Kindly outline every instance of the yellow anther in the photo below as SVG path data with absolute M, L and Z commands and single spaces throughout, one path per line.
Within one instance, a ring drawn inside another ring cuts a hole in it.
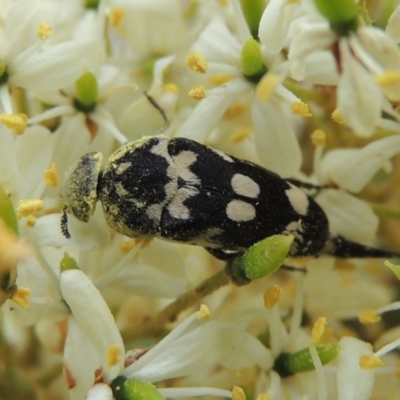
M 230 140 L 233 143 L 239 143 L 249 136 L 250 136 L 253 131 L 253 128 L 250 126 L 246 126 L 248 127 L 243 127 L 236 130 L 231 137 Z
M 361 356 L 360 359 L 359 364 L 362 369 L 367 370 L 375 369 L 384 365 L 383 361 L 378 357 L 369 355 L 364 355 L 366 356 Z
M 43 200 L 39 199 L 23 199 L 18 202 L 17 209 L 17 217 L 19 218 L 26 217 L 41 211 L 44 207 L 44 203 Z
M 225 111 L 224 116 L 224 118 L 230 120 L 238 117 L 243 114 L 246 110 L 248 108 L 244 105 L 239 103 L 237 103 L 232 105 Z
M 310 137 L 313 145 L 317 147 L 320 147 L 325 146 L 326 142 L 326 135 L 324 131 L 320 129 L 318 129 L 313 131 Z
M 227 6 L 229 4 L 229 0 L 218 0 L 219 3 L 223 6 Z
M 124 10 L 120 8 L 112 8 L 110 11 L 109 18 L 110 24 L 115 28 L 119 28 L 121 25 L 123 21 L 124 17 Z
M 343 124 L 343 119 L 342 114 L 339 109 L 336 109 L 332 112 L 331 117 L 333 120 L 334 121 L 339 124 Z
M 400 71 L 387 71 L 383 73 L 375 76 L 374 78 L 375 82 L 381 86 L 391 86 L 398 83 L 400 80 Z
M 190 69 L 195 72 L 203 73 L 207 72 L 208 66 L 207 62 L 205 58 L 201 53 L 196 51 L 192 51 L 187 57 L 186 55 L 186 62 Z
M 340 272 L 353 272 L 357 268 L 354 262 L 348 260 L 342 259 L 337 259 L 336 261 L 335 259 L 333 270 Z
M 234 77 L 234 76 L 227 74 L 223 75 L 215 75 L 208 78 L 208 82 L 213 85 L 218 86 L 220 86 L 226 83 L 231 81 Z
M 200 320 L 201 319 L 209 318 L 211 313 L 210 312 L 209 308 L 204 304 L 203 303 L 200 307 L 199 314 L 200 315 L 196 318 Z
M 202 85 L 196 85 L 189 91 L 188 95 L 194 99 L 197 100 L 201 100 L 206 97 L 205 87 Z
M 26 222 L 27 226 L 31 227 L 31 228 L 35 226 L 37 219 L 35 216 L 31 215 L 30 214 L 27 218 Z
M 43 40 L 53 35 L 53 32 L 51 26 L 48 24 L 43 22 L 39 24 L 37 32 L 38 37 Z
M 45 170 L 44 175 L 44 179 L 47 185 L 51 187 L 55 187 L 58 185 L 59 181 L 59 177 L 58 172 L 54 163 L 53 162 L 49 168 Z
M 293 102 L 291 105 L 291 110 L 294 115 L 296 115 L 304 117 L 311 117 L 312 115 L 309 111 L 309 107 L 306 103 L 300 102 Z
M 279 286 L 274 284 L 274 285 L 269 286 L 264 293 L 264 303 L 265 307 L 269 310 L 273 308 L 278 302 L 280 299 L 282 292 L 282 290 Z
M 136 239 L 131 240 L 125 241 L 120 244 L 120 249 L 123 254 L 126 254 L 134 248 L 138 243 Z
M 179 93 L 179 89 L 177 85 L 173 84 L 167 84 L 162 87 L 162 92 L 166 92 Z
M 369 309 L 360 313 L 358 316 L 359 321 L 363 324 L 371 324 L 379 322 L 381 319 L 380 315 L 378 315 L 373 309 Z
M 321 338 L 324 333 L 325 329 L 327 325 L 327 321 L 326 317 L 319 317 L 313 327 L 311 334 L 311 342 L 314 346 L 315 345 L 319 343 Z
M 257 400 L 271 400 L 271 397 L 268 395 L 264 393 L 263 394 L 259 394 L 256 399 Z
M 107 352 L 107 364 L 110 368 L 111 367 L 117 364 L 121 358 L 121 349 L 119 345 L 115 344 L 112 344 L 108 347 Z
M 280 80 L 278 76 L 274 74 L 270 73 L 265 75 L 264 76 L 259 83 L 256 89 L 256 93 L 257 97 L 260 101 L 267 101 L 274 92 L 274 91 L 276 87 L 280 82 Z
M 8 128 L 12 130 L 17 134 L 22 134 L 26 128 L 27 124 L 27 116 L 24 114 L 0 114 L 0 122 L 2 123 Z
M 236 386 L 234 386 L 232 390 L 232 400 L 246 400 L 246 397 L 244 391 L 240 387 Z
M 30 304 L 28 299 L 29 295 L 30 297 L 31 291 L 29 288 L 23 287 L 18 287 L 17 291 L 12 295 L 11 300 L 12 300 L 19 305 L 24 308 L 28 307 Z

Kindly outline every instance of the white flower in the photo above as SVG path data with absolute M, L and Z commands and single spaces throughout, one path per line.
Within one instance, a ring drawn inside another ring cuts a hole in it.
M 337 103 L 344 122 L 354 130 L 355 134 L 364 137 L 370 136 L 378 126 L 385 126 L 386 120 L 380 117 L 383 109 L 399 121 L 398 117 L 388 106 L 387 100 L 396 101 L 400 99 L 400 81 L 395 73 L 400 65 L 400 53 L 394 41 L 383 31 L 378 28 L 366 26 L 359 26 L 355 32 L 349 32 L 347 36 L 338 38 L 331 29 L 328 22 L 312 13 L 308 17 L 300 18 L 293 23 L 288 57 L 291 64 L 291 71 L 294 78 L 300 80 L 305 78 L 306 64 L 308 57 L 315 53 L 330 47 L 337 50 L 335 58 L 341 72 L 338 84 L 338 99 Z M 391 128 L 400 131 L 399 124 L 393 124 Z M 311 65 L 308 61 L 307 68 Z
M 73 82 L 84 72 L 97 65 L 101 59 L 101 48 L 96 40 L 80 38 L 75 40 L 67 40 L 61 35 L 55 34 L 55 40 L 51 38 L 51 28 L 57 30 L 58 26 L 76 18 L 77 8 L 75 4 L 68 5 L 64 4 L 60 7 L 56 2 L 48 1 L 29 1 L 24 0 L 13 3 L 6 17 L 2 47 L 1 59 L 6 69 L 6 84 L 1 85 L 0 96 L 4 111 L 9 114 L 13 112 L 8 90 L 20 87 L 31 90 L 57 90 Z M 15 29 L 18 25 L 24 29 Z
M 228 124 L 224 125 L 219 123 L 229 106 L 242 105 L 248 115 L 250 122 L 249 132 L 254 131 L 255 150 L 263 165 L 285 177 L 292 176 L 299 170 L 301 162 L 301 156 L 298 143 L 288 119 L 288 111 L 293 104 L 301 103 L 299 99 L 288 90 L 284 88 L 281 81 L 278 61 L 276 67 L 271 60 L 271 73 L 266 75 L 258 85 L 257 89 L 244 77 L 240 64 L 240 54 L 245 42 L 250 36 L 250 32 L 245 33 L 241 21 L 243 17 L 239 12 L 236 16 L 236 21 L 239 28 L 240 39 L 234 36 L 227 28 L 221 19 L 215 18 L 203 31 L 192 49 L 200 53 L 207 63 L 207 69 L 203 76 L 211 82 L 226 81 L 217 88 L 205 90 L 204 97 L 186 120 L 177 131 L 177 135 L 203 142 L 210 136 L 213 130 L 222 131 L 229 128 Z

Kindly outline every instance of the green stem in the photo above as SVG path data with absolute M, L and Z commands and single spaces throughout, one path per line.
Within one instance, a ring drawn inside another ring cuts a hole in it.
M 196 304 L 201 300 L 214 292 L 220 288 L 229 284 L 230 280 L 223 269 L 201 283 L 195 288 L 185 293 L 179 297 L 173 302 L 160 311 L 158 315 L 152 319 L 145 322 L 139 326 L 134 327 L 130 327 L 121 332 L 124 342 L 138 339 L 140 338 L 156 336 L 163 332 L 166 324 L 175 321 L 180 313 L 186 309 Z

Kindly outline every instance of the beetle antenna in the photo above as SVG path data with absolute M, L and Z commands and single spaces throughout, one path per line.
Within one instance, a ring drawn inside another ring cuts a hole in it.
M 165 111 L 157 102 L 154 98 L 145 91 L 144 94 L 152 106 L 157 110 L 158 110 L 162 117 L 165 123 L 165 124 L 162 130 L 164 131 L 168 129 L 170 125 L 170 122 L 167 117 Z
M 61 227 L 61 231 L 64 237 L 68 239 L 72 238 L 71 237 L 71 236 L 68 229 L 68 224 L 67 207 L 65 204 L 62 209 L 62 213 L 60 225 Z
M 328 240 L 321 254 L 325 254 L 332 255 L 338 258 L 384 258 L 388 259 L 395 258 L 400 258 L 400 253 L 386 250 L 384 250 L 354 242 L 347 239 L 340 235 L 332 235 Z

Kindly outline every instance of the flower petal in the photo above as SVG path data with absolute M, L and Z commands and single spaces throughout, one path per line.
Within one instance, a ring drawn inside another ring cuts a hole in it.
M 338 88 L 338 107 L 341 112 L 344 122 L 353 130 L 355 134 L 361 137 L 369 137 L 373 132 L 380 118 L 383 99 L 383 95 L 380 89 L 374 81 L 370 74 L 354 57 L 346 39 L 342 39 L 339 44 L 342 60 L 342 67 L 343 69 Z
M 345 337 L 340 340 L 339 344 L 342 348 L 337 360 L 338 364 L 337 381 L 337 386 L 338 400 L 366 400 L 370 399 L 374 383 L 375 374 L 375 370 L 365 370 L 360 367 L 360 356 L 367 355 L 372 355 L 372 350 L 370 344 L 351 337 Z
M 372 142 L 361 149 L 348 149 L 332 150 L 325 155 L 320 165 L 320 179 L 324 182 L 332 181 L 343 189 L 356 193 L 360 191 L 374 176 L 385 164 L 389 159 L 400 152 L 400 137 L 395 135 Z
M 284 177 L 294 176 L 299 171 L 301 163 L 301 151 L 293 130 L 288 121 L 288 117 L 282 108 L 282 105 L 272 99 L 266 102 L 254 101 L 252 108 L 252 114 L 254 126 L 255 141 L 258 154 L 262 162 L 262 165 Z

